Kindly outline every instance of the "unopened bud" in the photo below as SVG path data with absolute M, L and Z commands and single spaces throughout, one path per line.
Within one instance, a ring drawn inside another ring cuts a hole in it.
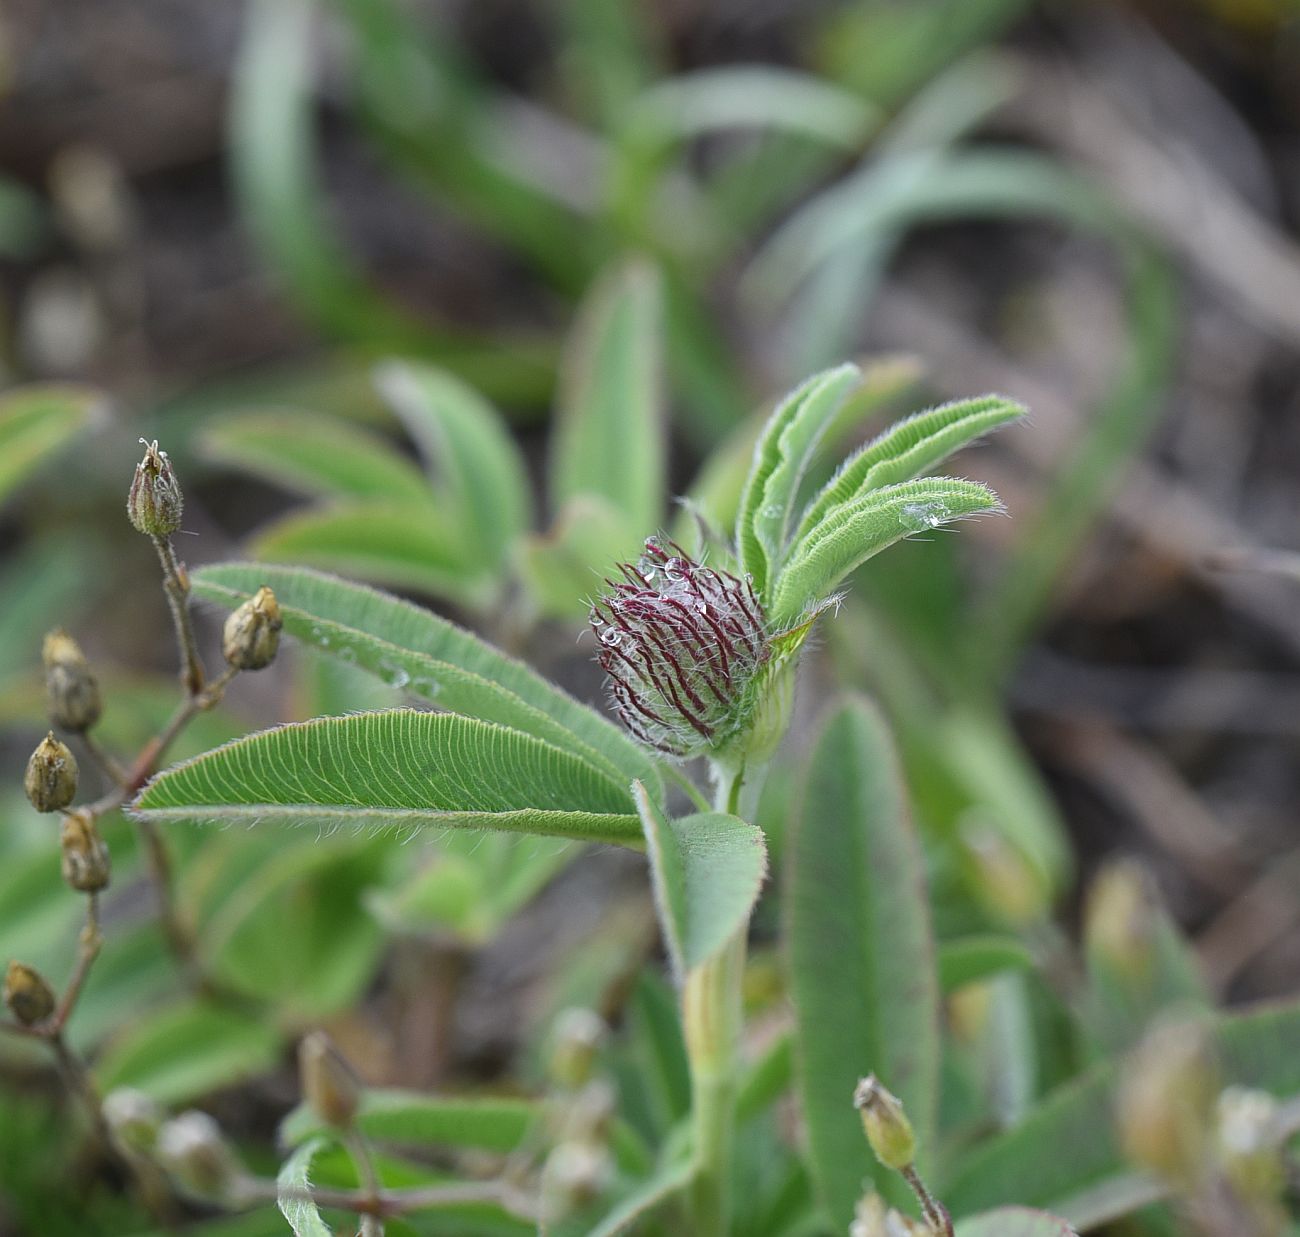
M 257 670 L 268 666 L 276 655 L 283 622 L 279 606 L 271 589 L 263 586 L 255 595 L 232 612 L 226 621 L 223 633 L 223 651 L 228 664 L 240 670 Z
M 203 1199 L 219 1201 L 229 1195 L 242 1175 L 238 1162 L 214 1119 L 207 1114 L 192 1109 L 165 1123 L 157 1133 L 156 1154 L 159 1161 L 178 1185 L 193 1196 Z
M 1263 1091 L 1230 1086 L 1221 1093 L 1217 1105 L 1217 1145 L 1218 1159 L 1230 1181 L 1244 1197 L 1259 1200 L 1275 1199 L 1284 1187 L 1286 1178 L 1282 1147 L 1284 1131 L 1279 1120 L 1279 1104 L 1275 1097 Z
M 590 1078 L 596 1055 L 607 1032 L 606 1024 L 594 1011 L 584 1008 L 570 1008 L 561 1013 L 555 1024 L 552 1049 L 548 1064 L 550 1076 L 555 1083 L 564 1088 L 572 1090 L 582 1087 Z
M 860 1199 L 855 1208 L 855 1216 L 849 1230 L 849 1237 L 929 1237 L 932 1230 L 892 1208 L 888 1208 L 879 1194 L 874 1191 Z
M 587 1083 L 574 1098 L 566 1114 L 565 1129 L 568 1136 L 577 1140 L 592 1143 L 602 1143 L 607 1141 L 617 1107 L 614 1087 L 605 1079 L 596 1079 Z
M 886 1167 L 898 1172 L 911 1165 L 915 1159 L 916 1145 L 914 1132 L 899 1100 L 872 1075 L 859 1081 L 853 1097 L 854 1106 L 859 1110 L 867 1139 L 877 1159 Z
M 1032 866 L 1023 853 L 999 832 L 984 825 L 977 824 L 964 831 L 974 891 L 988 910 L 1006 922 L 1017 925 L 1029 923 L 1041 918 L 1047 906 L 1049 892 L 1043 875 Z
M 1150 977 L 1153 966 L 1155 933 L 1154 896 L 1146 872 L 1135 862 L 1120 860 L 1108 864 L 1099 871 L 1089 889 L 1085 908 L 1084 935 L 1086 950 L 1091 962 L 1132 985 L 1143 984 Z
M 562 1142 L 551 1152 L 545 1167 L 549 1211 L 555 1214 L 563 1214 L 594 1201 L 612 1180 L 612 1163 L 607 1149 L 603 1146 L 577 1141 Z
M 98 830 L 93 816 L 84 811 L 76 811 L 65 816 L 60 830 L 61 871 L 65 883 L 74 890 L 87 893 L 97 892 L 108 886 L 111 870 L 109 850 Z
M 145 1093 L 129 1088 L 119 1088 L 106 1095 L 102 1106 L 106 1122 L 119 1144 L 131 1151 L 148 1154 L 154 1150 L 165 1115 L 161 1107 Z
M 1126 1064 L 1119 1089 L 1117 1114 L 1120 1142 L 1129 1160 L 1170 1182 L 1187 1183 L 1199 1180 L 1206 1162 L 1213 1110 L 1220 1085 L 1206 1026 L 1198 1021 L 1160 1024 L 1147 1035 Z
M 56 997 L 49 984 L 37 970 L 19 962 L 11 961 L 6 972 L 3 992 L 4 1002 L 16 1021 L 25 1026 L 31 1026 L 43 1022 L 53 1014 L 56 1006 Z
M 345 1128 L 352 1123 L 360 1103 L 360 1087 L 355 1073 L 325 1033 L 318 1031 L 306 1036 L 299 1045 L 299 1069 L 301 1090 L 308 1104 L 323 1121 L 336 1128 Z
M 42 649 L 48 712 L 51 720 L 63 729 L 77 733 L 90 729 L 101 716 L 102 706 L 98 684 L 80 647 L 74 639 L 61 629 L 55 629 L 46 635 Z
M 77 763 L 70 749 L 50 732 L 32 753 L 25 772 L 24 787 L 28 799 L 39 812 L 53 812 L 67 807 L 75 797 L 78 784 L 78 770 Z
M 127 502 L 128 515 L 133 526 L 140 532 L 153 537 L 169 536 L 180 528 L 183 514 L 183 494 L 166 452 L 160 450 L 156 440 L 150 443 L 140 439 L 147 446 L 144 458 L 136 467 Z

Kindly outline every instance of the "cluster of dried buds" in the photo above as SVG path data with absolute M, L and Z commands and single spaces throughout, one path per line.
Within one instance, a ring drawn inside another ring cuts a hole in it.
M 621 581 L 606 580 L 609 590 L 592 605 L 589 622 L 599 642 L 598 661 L 608 678 L 611 701 L 624 725 L 637 739 L 670 756 L 686 758 L 722 748 L 745 728 L 755 703 L 753 687 L 756 676 L 770 658 L 771 644 L 761 604 L 748 580 L 694 561 L 676 543 L 650 538 L 638 563 L 620 565 Z

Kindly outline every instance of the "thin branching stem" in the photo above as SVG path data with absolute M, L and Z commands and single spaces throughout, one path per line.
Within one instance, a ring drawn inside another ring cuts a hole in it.
M 81 732 L 80 737 L 88 754 L 115 786 L 120 787 L 125 786 L 128 775 L 127 771 L 93 736 L 89 731 Z
M 357 1169 L 362 1189 L 367 1193 L 371 1201 L 377 1205 L 381 1199 L 383 1191 L 369 1143 L 363 1132 L 354 1125 L 347 1132 L 345 1141 Z M 360 1237 L 384 1237 L 384 1226 L 379 1212 L 363 1214 Z
M 102 947 L 103 940 L 98 917 L 98 894 L 90 891 L 87 895 L 86 921 L 80 935 L 78 954 L 72 975 L 56 1010 L 48 1025 L 47 1036 L 57 1042 L 75 1006 L 89 972 Z
M 196 640 L 189 605 L 190 590 L 187 576 L 177 559 L 169 537 L 155 535 L 152 539 L 163 570 L 163 587 L 171 611 L 180 657 L 180 678 L 188 696 L 197 697 L 204 689 L 205 675 Z
M 923 1217 L 929 1229 L 937 1237 L 954 1237 L 953 1223 L 947 1209 L 930 1192 L 913 1165 L 906 1165 L 900 1171 L 915 1195 L 921 1208 Z

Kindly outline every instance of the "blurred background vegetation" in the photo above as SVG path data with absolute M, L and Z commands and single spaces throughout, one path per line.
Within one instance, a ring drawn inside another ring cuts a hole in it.
M 627 545 L 583 543 L 602 510 L 543 496 L 497 556 L 439 530 L 440 512 L 475 498 L 423 479 L 411 441 L 426 449 L 391 358 L 427 363 L 473 387 L 505 416 L 535 481 L 545 473 L 550 412 L 611 288 L 651 278 L 662 318 L 669 489 L 725 513 L 763 400 L 826 363 L 865 357 L 873 381 L 845 437 L 861 436 L 865 416 L 993 389 L 1027 403 L 1034 415 L 961 465 L 998 489 L 1013 517 L 909 543 L 864 571 L 807 676 L 792 750 L 837 683 L 877 692 L 896 726 L 925 838 L 940 937 L 993 928 L 1019 934 L 1042 960 L 1077 934 L 1093 873 L 1115 855 L 1139 858 L 1170 919 L 1168 987 L 1047 1052 L 1025 1027 L 1043 1015 L 1045 986 L 1020 978 L 984 1060 L 1008 1121 L 1099 1047 L 1123 1047 L 1165 999 L 1236 1002 L 1294 992 L 1300 959 L 1300 614 L 1300 244 L 1300 16 L 1288 0 L 935 0 L 796 3 L 792 0 L 316 0 L 9 0 L 0 23 L 0 399 L 0 787 L 0 951 L 63 974 L 80 910 L 61 887 L 48 827 L 22 801 L 18 770 L 44 726 L 37 669 L 41 633 L 58 622 L 75 632 L 105 680 L 105 739 L 137 747 L 171 708 L 173 651 L 151 554 L 120 517 L 139 435 L 161 438 L 184 481 L 190 564 L 249 555 L 334 568 L 414 595 L 510 644 L 586 699 L 599 691 L 589 647 L 574 644 L 593 567 Z M 565 1004 L 594 1003 L 654 1025 L 663 990 L 637 974 L 654 942 L 640 865 L 627 855 L 504 847 L 400 847 L 390 839 L 177 835 L 178 898 L 213 972 L 254 1001 L 255 1015 L 188 996 L 166 956 L 125 824 L 118 822 L 110 939 L 73 1029 L 106 1086 L 128 1082 L 176 1104 L 200 1098 L 255 1147 L 295 1097 L 285 1044 L 323 1020 L 372 1082 L 412 1086 L 536 1075 L 527 1047 Z M 4 1044 L 0 1064 L 0 1232 L 121 1232 L 110 1181 L 88 1197 L 55 1197 L 69 1156 L 33 1057 Z M 302 655 L 246 683 L 184 738 L 190 753 L 269 722 L 396 701 L 403 693 Z M 778 851 L 789 780 L 777 772 L 764 811 Z M 658 478 L 640 443 L 618 467 Z

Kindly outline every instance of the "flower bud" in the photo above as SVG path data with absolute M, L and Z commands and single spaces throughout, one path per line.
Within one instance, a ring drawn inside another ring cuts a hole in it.
M 722 749 L 749 729 L 762 694 L 755 689 L 756 676 L 770 658 L 771 645 L 762 608 L 750 582 L 691 560 L 678 546 L 650 538 L 637 565 L 621 564 L 622 582 L 606 581 L 609 590 L 591 607 L 590 624 L 600 644 L 598 660 L 607 677 L 611 702 L 625 727 L 641 741 L 665 754 L 683 759 Z
M 859 1111 L 867 1139 L 877 1159 L 886 1167 L 898 1172 L 911 1165 L 915 1159 L 916 1145 L 914 1132 L 899 1100 L 872 1075 L 859 1081 L 853 1097 L 854 1105 Z
M 98 684 L 80 647 L 74 639 L 61 629 L 55 629 L 46 635 L 42 647 L 48 714 L 55 725 L 75 733 L 81 733 L 91 728 L 101 716 L 102 708 Z
M 1284 1186 L 1286 1177 L 1282 1147 L 1285 1132 L 1279 1120 L 1279 1104 L 1275 1097 L 1266 1092 L 1240 1087 L 1229 1087 L 1222 1092 L 1217 1103 L 1217 1147 L 1218 1159 L 1230 1181 L 1246 1199 L 1264 1200 L 1277 1198 Z
M 589 1080 L 597 1052 L 607 1032 L 606 1024 L 594 1011 L 584 1008 L 571 1008 L 561 1013 L 556 1022 L 548 1068 L 551 1079 L 559 1086 L 571 1090 L 579 1089 Z
M 105 1097 L 102 1107 L 106 1122 L 119 1144 L 129 1150 L 149 1155 L 154 1150 L 165 1115 L 162 1109 L 152 1098 L 140 1091 L 128 1088 L 118 1088 Z
M 94 819 L 87 811 L 76 811 L 65 816 L 60 830 L 61 870 L 63 879 L 69 887 L 79 892 L 93 893 L 104 889 L 109 883 L 111 867 L 109 850 L 98 830 Z
M 207 1114 L 192 1109 L 165 1123 L 158 1132 L 156 1142 L 156 1156 L 161 1164 L 181 1188 L 197 1198 L 219 1201 L 230 1194 L 242 1175 L 238 1162 L 214 1119 Z
M 133 526 L 140 532 L 153 537 L 169 536 L 181 527 L 183 508 L 183 495 L 166 452 L 160 451 L 156 440 L 151 443 L 141 440 L 147 447 L 144 458 L 136 467 L 127 502 L 128 515 Z
M 971 821 L 963 829 L 973 891 L 985 907 L 1004 922 L 1020 926 L 1041 919 L 1048 907 L 1050 891 L 1041 872 L 1030 863 L 1021 850 L 1000 833 L 983 822 Z
M 3 994 L 5 1004 L 16 1020 L 23 1026 L 32 1026 L 45 1021 L 52 1015 L 56 1007 L 56 997 L 48 983 L 41 974 L 34 969 L 16 961 L 11 961 L 6 971 Z
M 606 1147 L 579 1141 L 567 1141 L 559 1144 L 548 1157 L 544 1171 L 548 1201 L 547 1213 L 562 1215 L 593 1202 L 612 1180 L 613 1167 Z
M 892 1208 L 888 1208 L 879 1194 L 873 1191 L 859 1200 L 855 1208 L 855 1216 L 849 1230 L 849 1237 L 931 1237 L 932 1230 Z
M 39 812 L 54 812 L 66 807 L 75 799 L 78 783 L 78 770 L 77 763 L 70 749 L 49 732 L 32 753 L 25 772 L 24 789 L 30 802 Z
M 580 1141 L 592 1143 L 604 1143 L 608 1138 L 617 1107 L 615 1091 L 611 1083 L 604 1079 L 596 1079 L 589 1082 L 577 1093 L 565 1115 L 565 1129 L 567 1136 Z
M 263 586 L 255 595 L 232 612 L 226 621 L 223 633 L 223 651 L 228 664 L 240 670 L 257 670 L 268 666 L 276 655 L 283 622 L 279 606 L 271 589 Z
M 1136 862 L 1120 860 L 1109 863 L 1100 869 L 1089 888 L 1084 915 L 1084 936 L 1086 952 L 1092 964 L 1124 981 L 1128 986 L 1144 986 L 1153 970 L 1156 926 L 1153 894 L 1146 872 Z
M 355 1073 L 325 1033 L 317 1031 L 306 1036 L 299 1044 L 299 1069 L 301 1090 L 307 1103 L 324 1122 L 336 1128 L 345 1128 L 351 1125 L 360 1103 L 360 1088 Z

